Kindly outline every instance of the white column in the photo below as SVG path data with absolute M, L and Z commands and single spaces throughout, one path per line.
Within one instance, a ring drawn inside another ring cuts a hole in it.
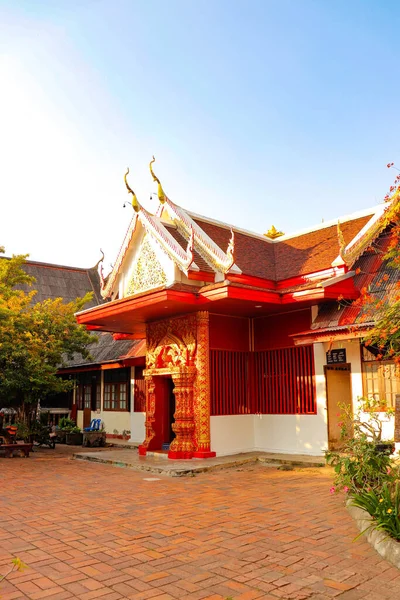
M 135 416 L 134 410 L 135 398 L 135 367 L 133 366 L 131 367 L 130 386 L 130 438 L 129 442 L 136 442 L 134 431 L 135 427 L 135 420 L 134 416 Z
M 322 449 L 327 449 L 328 447 L 327 412 L 327 405 L 326 382 L 324 367 L 326 363 L 326 355 L 324 345 L 322 342 L 313 343 L 315 375 L 316 392 L 317 410 L 317 425 L 319 432 L 319 436 L 322 443 Z

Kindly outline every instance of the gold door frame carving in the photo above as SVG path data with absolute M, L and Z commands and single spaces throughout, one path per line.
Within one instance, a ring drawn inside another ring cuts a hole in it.
M 209 321 L 208 312 L 203 311 L 199 313 L 147 324 L 147 348 L 145 377 L 146 381 L 146 437 L 139 449 L 139 455 L 145 455 L 155 435 L 154 426 L 156 417 L 155 376 L 171 376 L 173 380 L 176 405 L 174 417 L 175 421 L 172 426 L 176 436 L 171 444 L 168 457 L 173 459 L 208 458 L 216 455 L 210 451 L 210 393 L 209 370 Z

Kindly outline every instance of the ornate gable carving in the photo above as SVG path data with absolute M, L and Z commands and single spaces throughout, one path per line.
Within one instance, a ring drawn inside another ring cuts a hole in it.
M 154 288 L 163 285 L 167 282 L 167 276 L 147 236 L 144 239 L 134 265 L 132 275 L 128 283 L 125 295 L 128 296 Z
M 147 342 L 148 346 L 147 355 L 147 369 L 155 369 L 171 367 L 194 366 L 197 347 L 196 324 L 196 315 L 189 315 L 189 316 L 148 324 L 147 329 Z

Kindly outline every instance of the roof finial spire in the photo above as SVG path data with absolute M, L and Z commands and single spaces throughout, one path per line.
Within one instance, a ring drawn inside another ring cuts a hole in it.
M 129 173 L 129 167 L 127 167 L 127 170 L 124 176 L 125 185 L 126 185 L 128 192 L 128 193 L 132 194 L 132 206 L 136 213 L 140 212 L 141 206 L 134 191 L 131 189 L 127 181 L 127 176 Z
M 152 166 L 152 165 L 155 161 L 155 158 L 153 154 L 153 157 L 149 165 L 150 171 L 154 181 L 158 183 L 158 188 L 157 193 L 160 203 L 164 204 L 166 197 L 159 179 L 158 178 L 154 173 Z
M 277 230 L 273 224 L 270 229 L 263 235 L 271 239 L 275 239 L 284 235 L 284 232 L 280 231 Z

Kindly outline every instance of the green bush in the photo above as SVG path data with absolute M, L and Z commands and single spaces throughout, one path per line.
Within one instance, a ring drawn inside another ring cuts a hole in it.
M 59 422 L 59 428 L 63 430 L 70 431 L 74 428 L 76 427 L 76 426 L 75 422 L 67 417 L 62 417 Z
M 338 491 L 343 490 L 353 495 L 373 489 L 379 493 L 385 483 L 390 485 L 400 477 L 400 469 L 390 456 L 391 450 L 389 441 L 389 451 L 380 448 L 384 443 L 382 439 L 382 424 L 388 420 L 393 411 L 389 409 L 382 411 L 382 403 L 378 403 L 372 399 L 361 399 L 360 408 L 354 416 L 347 405 L 341 406 L 341 420 L 339 424 L 341 428 L 341 439 L 342 445 L 339 451 L 330 451 L 326 453 L 327 463 L 334 467 L 335 473 L 334 487 L 330 491 Z
M 384 483 L 380 492 L 373 490 L 360 492 L 352 499 L 351 504 L 365 510 L 371 515 L 372 519 L 371 525 L 361 533 L 364 533 L 373 528 L 386 532 L 391 537 L 400 541 L 400 495 L 399 482 L 393 484 Z

